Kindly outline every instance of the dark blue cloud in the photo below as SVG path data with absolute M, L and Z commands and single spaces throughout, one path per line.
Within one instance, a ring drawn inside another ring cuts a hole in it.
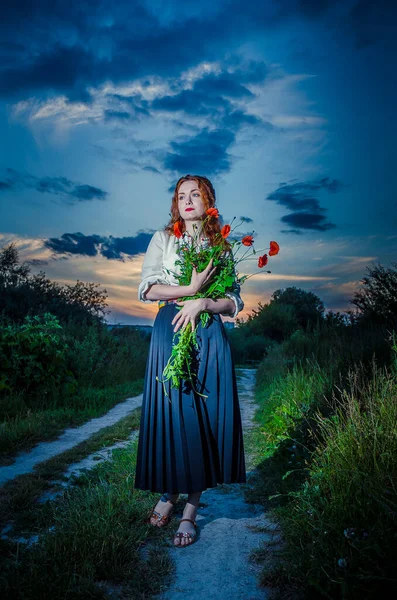
M 266 199 L 285 207 L 294 212 L 281 218 L 281 221 L 296 229 L 286 230 L 289 232 L 297 233 L 305 229 L 324 231 L 336 227 L 333 223 L 327 222 L 325 217 L 326 209 L 322 208 L 316 195 L 323 191 L 334 194 L 338 192 L 346 186 L 339 181 L 328 177 L 324 177 L 314 181 L 302 182 L 297 182 L 290 184 L 282 183 L 279 188 L 267 195 Z
M 303 211 L 301 212 L 283 216 L 281 219 L 282 222 L 296 229 L 290 229 L 286 231 L 289 233 L 301 233 L 301 231 L 305 229 L 311 230 L 324 231 L 335 228 L 337 226 L 330 222 L 326 222 L 326 217 L 320 214 Z
M 225 55 L 227 49 L 266 31 L 284 25 L 289 19 L 326 19 L 336 34 L 340 30 L 355 35 L 357 46 L 363 46 L 392 35 L 392 26 L 395 22 L 396 5 L 388 0 L 379 0 L 376 4 L 368 0 L 358 0 L 348 5 L 341 0 L 333 2 L 325 0 L 277 0 L 261 3 L 251 0 L 228 0 L 216 12 L 203 10 L 202 15 L 172 20 L 167 26 L 162 23 L 150 4 L 135 0 L 118 2 L 86 0 L 82 3 L 66 3 L 44 0 L 15 0 L 3 3 L 0 30 L 2 61 L 0 67 L 0 91 L 1 95 L 23 98 L 33 93 L 40 96 L 62 93 L 71 100 L 90 101 L 88 89 L 109 81 L 116 83 L 155 74 L 162 76 L 179 75 L 181 71 L 195 65 L 198 60 L 216 60 Z M 240 93 L 243 73 L 237 75 L 240 85 L 226 79 L 202 79 L 201 91 L 218 89 L 219 94 L 226 96 Z M 267 73 L 256 66 L 256 77 L 260 82 Z
M 39 178 L 29 174 L 25 174 L 9 168 L 5 170 L 5 175 L 0 182 L 0 192 L 22 189 L 34 189 L 38 192 L 43 193 L 47 193 L 59 197 L 64 200 L 81 202 L 93 200 L 105 200 L 109 194 L 100 188 L 84 184 L 78 184 L 64 177 L 47 177 Z
M 72 233 L 66 233 L 58 238 L 50 238 L 43 241 L 43 245 L 57 254 L 90 256 L 91 257 L 101 255 L 110 260 L 118 260 L 125 261 L 124 255 L 131 257 L 146 252 L 149 243 L 154 231 L 147 232 L 140 231 L 136 236 L 118 238 L 113 236 L 85 235 L 80 232 Z
M 231 156 L 228 152 L 228 149 L 234 141 L 235 137 L 234 133 L 225 129 L 220 129 L 213 131 L 209 131 L 206 127 L 195 136 L 180 140 L 170 142 L 171 152 L 166 153 L 163 160 L 164 168 L 172 172 L 184 173 L 195 172 L 200 172 L 205 173 L 209 176 L 222 172 L 229 172 L 231 169 Z
M 209 175 L 229 171 L 231 167 L 231 158 L 228 154 L 228 150 L 235 142 L 236 135 L 243 127 L 254 126 L 266 132 L 274 129 L 271 123 L 264 121 L 255 115 L 233 106 L 231 99 L 243 99 L 248 102 L 256 96 L 244 85 L 250 83 L 264 81 L 269 73 L 265 63 L 251 60 L 243 62 L 234 55 L 225 61 L 223 70 L 216 75 L 210 74 L 194 82 L 191 89 L 178 92 L 156 99 L 151 102 L 144 101 L 138 94 L 126 105 L 126 99 L 118 95 L 112 95 L 110 99 L 115 110 L 105 112 L 109 117 L 123 121 L 129 121 L 130 110 L 134 110 L 136 116 L 138 107 L 156 119 L 156 113 L 166 111 L 172 114 L 179 112 L 197 117 L 204 116 L 211 120 L 212 131 L 189 124 L 189 133 L 181 138 L 171 142 L 169 152 L 153 150 L 151 154 L 146 149 L 145 156 L 159 165 L 158 171 L 168 171 L 173 174 L 181 172 L 204 172 Z M 136 162 L 130 154 L 124 161 L 130 165 L 135 163 L 138 168 L 152 168 L 138 163 L 143 159 L 137 154 Z M 179 124 L 182 128 L 186 128 L 186 124 L 176 118 L 175 124 Z M 109 155 L 109 151 L 102 149 L 102 155 Z M 123 107 L 124 111 L 118 116 L 117 102 L 119 111 Z
M 392 0 L 379 0 L 375 2 L 371 0 L 359 0 L 347 2 L 343 0 L 277 0 L 278 9 L 273 20 L 273 27 L 278 23 L 282 23 L 291 18 L 300 17 L 312 21 L 321 20 L 332 30 L 336 36 L 352 37 L 356 49 L 360 49 L 377 43 L 386 41 L 394 43 L 395 37 L 395 22 L 397 15 L 397 4 Z

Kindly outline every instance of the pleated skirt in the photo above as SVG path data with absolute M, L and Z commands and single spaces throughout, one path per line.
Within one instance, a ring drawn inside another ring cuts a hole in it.
M 135 481 L 135 488 L 170 494 L 199 492 L 223 483 L 246 483 L 246 473 L 242 425 L 235 371 L 229 342 L 224 325 L 219 315 L 213 313 L 209 322 L 204 328 L 198 320 L 197 335 L 196 374 L 195 389 L 209 397 L 203 398 L 184 380 L 178 388 L 172 388 L 170 379 L 164 384 L 156 380 L 156 375 L 161 381 L 164 368 L 171 354 L 174 331 L 171 322 L 178 311 L 176 303 L 169 303 L 160 308 L 154 322 L 146 367 L 137 454 Z

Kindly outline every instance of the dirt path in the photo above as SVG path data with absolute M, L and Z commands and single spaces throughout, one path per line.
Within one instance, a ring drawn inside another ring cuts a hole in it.
M 66 429 L 59 438 L 53 441 L 46 442 L 42 442 L 29 451 L 19 453 L 14 462 L 10 465 L 0 467 L 0 486 L 20 475 L 31 473 L 36 465 L 60 454 L 76 446 L 89 438 L 93 434 L 106 427 L 113 425 L 142 404 L 142 394 L 135 397 L 130 398 L 116 405 L 107 413 L 101 417 L 92 419 L 80 427 Z
M 248 557 L 252 550 L 261 546 L 264 541 L 275 541 L 275 525 L 268 520 L 261 506 L 245 503 L 243 491 L 249 485 L 251 472 L 247 472 L 247 484 L 220 485 L 202 492 L 197 518 L 198 536 L 195 542 L 186 548 L 169 547 L 176 564 L 176 579 L 169 589 L 155 598 L 159 600 L 176 600 L 188 597 L 191 600 L 256 600 L 268 598 L 270 592 L 257 586 L 257 567 L 249 562 Z M 253 415 L 255 410 L 254 395 L 255 371 L 250 369 L 239 369 L 238 373 L 241 377 L 238 382 L 239 396 L 244 431 L 253 426 Z M 252 529 L 259 526 L 269 528 L 268 533 L 257 532 Z

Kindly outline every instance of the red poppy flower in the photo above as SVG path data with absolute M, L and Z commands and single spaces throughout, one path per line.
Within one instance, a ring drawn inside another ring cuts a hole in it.
M 180 224 L 179 220 L 175 222 L 173 227 L 174 233 L 174 234 L 177 238 L 181 238 L 183 234 L 182 233 L 180 228 Z
M 217 218 L 219 217 L 219 213 L 217 208 L 211 207 L 206 210 L 206 214 L 212 217 Z
M 258 262 L 258 267 L 260 268 L 264 267 L 267 263 L 268 262 L 268 258 L 267 254 L 263 254 L 265 255 L 259 257 Z
M 231 230 L 231 228 L 229 224 L 227 224 L 223 226 L 221 230 L 221 234 L 223 238 L 227 238 Z
M 273 241 L 270 242 L 270 247 L 269 256 L 273 256 L 278 254 L 279 250 L 279 246 L 277 242 Z
M 253 237 L 252 235 L 248 235 L 242 238 L 242 244 L 246 246 L 251 246 L 253 243 Z

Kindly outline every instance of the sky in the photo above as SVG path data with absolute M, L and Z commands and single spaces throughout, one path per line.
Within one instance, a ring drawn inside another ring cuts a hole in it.
M 233 222 L 233 240 L 253 233 L 256 252 L 267 252 L 271 240 L 277 241 L 281 250 L 264 269 L 258 269 L 255 256 L 238 263 L 238 274 L 253 274 L 240 289 L 245 308 L 237 317 L 245 319 L 261 304 L 269 302 L 274 291 L 293 286 L 315 293 L 324 303 L 326 312 L 353 309 L 351 301 L 371 266 L 379 263 L 388 269 L 397 258 L 396 140 L 397 70 L 395 31 L 397 4 L 389 0 L 293 0 L 219 0 L 147 1 L 88 0 L 77 3 L 42 0 L 7 0 L 2 4 L 0 29 L 0 249 L 14 240 L 21 260 L 29 263 L 32 274 L 44 271 L 48 279 L 73 286 L 77 280 L 97 283 L 107 291 L 109 323 L 153 324 L 158 304 L 141 303 L 137 296 L 144 254 L 153 233 L 167 225 L 176 181 L 186 173 L 204 175 L 213 183 L 222 224 Z

